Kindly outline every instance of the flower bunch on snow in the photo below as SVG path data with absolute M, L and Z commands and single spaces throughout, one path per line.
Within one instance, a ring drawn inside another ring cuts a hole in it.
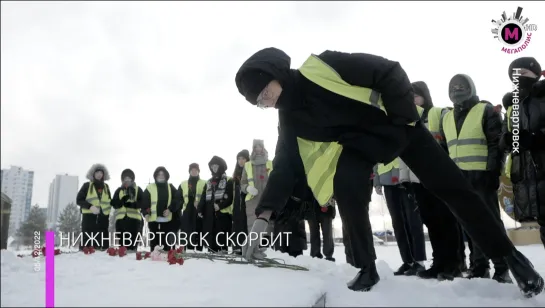
M 127 248 L 125 247 L 115 248 L 113 247 L 109 247 L 106 252 L 111 256 L 117 256 L 122 257 L 126 255 L 127 253 Z
M 84 247 L 83 249 L 83 253 L 87 255 L 87 254 L 91 254 L 95 253 L 95 248 L 92 246 L 88 246 L 90 247 Z
M 170 250 L 168 253 L 168 258 L 167 260 L 170 265 L 176 264 L 183 265 L 184 261 L 183 256 L 183 245 L 175 250 Z
M 34 249 L 33 254 L 32 252 L 32 257 L 35 258 L 40 256 L 40 250 L 38 249 Z M 41 254 L 44 256 L 46 256 L 46 248 L 44 245 L 41 250 Z M 55 249 L 54 251 L 54 255 L 60 255 L 61 253 L 60 249 Z
M 151 253 L 149 252 L 145 252 L 145 254 L 142 254 L 142 252 L 137 252 L 136 255 L 136 260 L 138 260 L 147 259 L 151 257 Z

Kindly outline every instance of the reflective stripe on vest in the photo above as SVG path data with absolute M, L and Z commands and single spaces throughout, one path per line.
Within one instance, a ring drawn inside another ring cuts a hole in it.
M 142 220 L 142 217 L 140 213 L 140 209 L 136 208 L 128 208 L 124 206 L 122 206 L 122 207 L 116 210 L 115 213 L 115 219 L 117 220 L 122 219 L 126 216 L 127 216 L 132 219 L 141 220 Z M 134 187 L 136 192 L 132 199 L 129 199 L 128 202 L 131 202 L 136 203 L 139 188 L 135 184 Z M 121 200 L 125 195 L 125 191 L 126 190 L 122 189 L 119 192 L 119 199 Z
M 379 183 L 382 185 L 395 185 L 399 183 L 399 178 L 400 172 L 399 168 L 400 164 L 400 159 L 396 158 L 391 162 L 385 165 L 381 163 L 378 164 L 377 172 L 379 177 Z
M 312 82 L 325 89 L 334 93 L 375 107 L 387 114 L 381 95 L 378 91 L 372 89 L 351 85 L 342 79 L 340 75 L 331 67 L 326 63 L 313 54 L 312 54 L 299 69 L 300 73 L 306 78 Z M 408 124 L 414 126 L 415 122 Z
M 301 158 L 303 162 L 308 184 L 320 206 L 326 206 L 333 195 L 334 191 L 333 181 L 338 161 L 342 151 L 342 146 L 335 142 L 316 142 L 303 139 L 298 137 L 297 139 Z
M 437 107 L 433 107 L 429 109 L 428 114 L 428 129 L 436 141 L 440 141 L 441 140 L 440 127 L 441 113 L 442 115 L 443 108 Z
M 153 184 L 149 184 L 146 189 L 147 189 L 150 195 L 151 205 L 151 211 L 149 221 L 153 222 L 157 220 L 157 211 L 158 193 L 157 186 L 154 182 Z M 167 207 L 171 204 L 172 198 L 172 194 L 170 184 L 166 183 L 168 190 L 168 194 Z M 172 217 L 172 213 L 167 217 L 167 221 L 171 221 Z M 160 216 L 163 217 L 163 213 L 160 213 Z
M 244 168 L 246 172 L 248 182 L 248 186 L 256 187 L 255 186 L 253 171 L 253 167 L 251 163 L 251 161 L 249 161 L 245 163 Z M 272 161 L 268 160 L 266 163 L 267 174 L 269 175 L 272 170 Z M 245 200 L 248 201 L 255 197 L 250 194 L 246 194 L 246 196 Z
M 111 200 L 108 195 L 109 190 L 107 184 L 104 183 L 104 188 L 102 193 L 100 201 L 98 195 L 96 188 L 92 182 L 90 182 L 89 188 L 87 193 L 86 200 L 88 202 L 92 205 L 101 208 L 104 215 L 109 215 L 111 208 L 110 202 Z M 82 214 L 92 214 L 92 211 L 88 209 L 82 209 Z
M 182 211 L 185 211 L 189 201 L 189 181 L 187 180 L 182 182 L 180 186 L 181 186 L 183 193 L 184 203 L 182 206 Z M 207 181 L 200 179 L 197 182 L 195 193 L 195 200 L 193 201 L 199 202 L 201 197 L 202 192 Z
M 233 215 L 232 214 L 233 212 L 234 194 L 233 193 L 233 197 L 231 203 L 228 207 L 225 208 L 220 210 L 220 212 Z M 229 182 L 232 178 L 228 176 L 227 178 L 227 182 Z M 233 186 L 234 188 L 234 184 L 233 182 Z M 225 192 L 227 192 L 226 190 Z M 227 184 L 226 185 L 227 187 Z
M 443 122 L 443 127 L 450 157 L 458 166 L 461 170 L 487 170 L 488 150 L 486 137 L 482 127 L 482 121 L 486 104 L 481 102 L 477 104 L 469 111 L 463 124 L 459 135 L 457 136 L 456 124 L 454 118 L 454 111 L 450 110 L 444 117 Z
M 505 174 L 507 178 L 510 178 L 512 165 L 512 153 L 510 152 L 507 156 L 505 166 Z M 512 124 L 511 120 L 512 106 L 509 106 L 507 109 L 506 116 L 508 131 L 511 132 L 512 132 Z

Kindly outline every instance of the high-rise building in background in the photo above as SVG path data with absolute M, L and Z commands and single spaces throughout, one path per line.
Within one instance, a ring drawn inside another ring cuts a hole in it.
M 13 236 L 28 216 L 30 212 L 33 188 L 34 172 L 17 166 L 12 166 L 8 169 L 2 169 L 1 176 L 1 191 L 7 195 L 12 201 L 11 212 L 10 217 L 9 236 Z
M 79 181 L 78 176 L 73 176 L 67 174 L 63 175 L 57 175 L 50 184 L 49 195 L 49 200 L 47 210 L 47 218 L 46 222 L 48 228 L 52 228 L 56 226 L 60 215 L 66 206 L 70 203 L 76 203 L 76 198 L 79 188 Z

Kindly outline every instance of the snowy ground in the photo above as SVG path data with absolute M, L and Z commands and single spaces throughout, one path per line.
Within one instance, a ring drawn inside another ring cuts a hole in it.
M 401 265 L 397 245 L 376 246 L 379 261 L 377 263 L 381 281 L 371 292 L 365 293 L 352 292 L 346 288 L 346 284 L 358 271 L 344 262 L 344 247 L 336 246 L 335 256 L 337 264 L 323 260 L 318 260 L 305 256 L 296 259 L 274 252 L 269 252 L 269 257 L 281 257 L 289 263 L 305 266 L 311 270 L 307 272 L 270 268 L 258 268 L 247 265 L 224 265 L 221 261 L 189 260 L 182 266 L 150 261 L 136 261 L 133 254 L 123 258 L 109 256 L 99 252 L 93 255 L 68 254 L 55 257 L 56 306 L 141 306 L 286 306 L 311 306 L 323 293 L 327 293 L 326 306 L 448 306 L 545 307 L 545 294 L 529 300 L 523 298 L 515 285 L 501 285 L 491 280 L 472 280 L 458 279 L 452 282 L 425 281 L 412 277 L 394 277 L 392 271 Z M 43 258 L 40 272 L 33 271 L 35 262 L 31 257 L 17 258 L 14 252 L 3 250 L 1 254 L 1 306 L 27 306 L 42 307 L 45 302 L 45 269 Z M 519 247 L 528 256 L 541 274 L 545 276 L 545 252 L 542 245 Z M 430 258 L 431 248 L 428 243 L 427 250 Z

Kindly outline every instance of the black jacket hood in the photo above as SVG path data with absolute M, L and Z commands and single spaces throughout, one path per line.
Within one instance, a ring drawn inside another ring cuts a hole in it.
M 130 169 L 126 169 L 122 171 L 121 176 L 121 181 L 123 181 L 125 177 L 130 177 L 134 182 L 135 180 L 135 176 L 134 172 Z
M 157 167 L 153 174 L 154 179 L 155 179 L 160 171 L 163 171 L 165 175 L 166 180 L 168 183 L 170 176 L 170 175 L 166 168 L 162 166 L 158 166 L 160 167 Z
M 225 160 L 222 158 L 218 156 L 213 156 L 209 163 L 208 164 L 210 170 L 213 176 L 216 175 L 217 176 L 221 175 L 225 173 L 227 169 L 227 165 Z M 218 172 L 215 174 L 213 172 L 210 166 L 214 164 L 218 164 L 219 165 Z
M 270 47 L 261 50 L 255 53 L 242 64 L 235 77 L 235 82 L 240 94 L 246 97 L 248 90 L 251 88 L 252 78 L 248 76 L 255 76 L 254 73 L 259 72 L 265 73 L 272 76 L 283 86 L 289 81 L 291 73 L 291 58 L 283 51 L 277 48 Z
M 414 93 L 423 97 L 424 99 L 424 105 L 420 107 L 423 107 L 426 111 L 430 109 L 434 106 L 433 103 L 430 93 L 429 89 L 426 83 L 422 81 L 416 81 L 411 84 L 413 88 Z

